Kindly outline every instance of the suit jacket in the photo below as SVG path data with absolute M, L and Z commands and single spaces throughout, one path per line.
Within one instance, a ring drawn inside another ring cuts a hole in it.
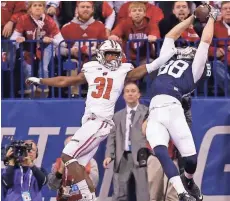
M 119 167 L 121 159 L 125 150 L 124 149 L 125 140 L 126 126 L 126 120 L 127 108 L 125 108 L 114 114 L 113 120 L 115 124 L 115 125 L 111 131 L 107 139 L 106 152 L 105 157 L 110 157 L 115 160 L 114 161 L 114 172 L 118 172 Z M 138 162 L 137 161 L 137 153 L 140 148 L 147 147 L 147 142 L 146 138 L 142 133 L 142 125 L 144 118 L 148 112 L 148 108 L 145 106 L 141 104 L 139 104 L 136 111 L 133 122 L 130 134 L 131 145 L 132 149 L 132 154 L 135 165 L 139 166 Z

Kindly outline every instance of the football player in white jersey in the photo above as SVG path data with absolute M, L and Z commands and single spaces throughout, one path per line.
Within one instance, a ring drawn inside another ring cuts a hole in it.
M 188 26 L 184 26 L 170 37 L 171 36 L 165 38 L 162 48 L 167 51 L 158 58 L 149 64 L 143 65 L 134 69 L 131 63 L 121 63 L 123 53 L 120 44 L 112 40 L 107 40 L 102 43 L 97 51 L 97 61 L 92 61 L 84 64 L 81 73 L 74 77 L 61 76 L 50 78 L 41 78 L 31 77 L 26 80 L 26 84 L 45 85 L 56 87 L 67 87 L 67 86 L 83 84 L 87 82 L 89 87 L 87 95 L 85 113 L 82 119 L 82 127 L 76 132 L 71 141 L 67 144 L 62 153 L 62 159 L 68 171 L 68 175 L 72 175 L 74 186 L 73 184 L 71 190 L 69 186 L 64 188 L 64 194 L 68 195 L 69 191 L 73 194 L 76 189 L 80 192 L 84 201 L 92 201 L 95 199 L 95 195 L 93 185 L 83 168 L 95 154 L 101 141 L 103 141 L 107 136 L 113 124 L 112 117 L 113 117 L 115 104 L 118 98 L 122 92 L 125 81 L 135 81 L 152 72 L 156 70 L 165 63 L 177 52 L 176 48 L 169 49 L 168 45 L 172 40 L 176 40 Z

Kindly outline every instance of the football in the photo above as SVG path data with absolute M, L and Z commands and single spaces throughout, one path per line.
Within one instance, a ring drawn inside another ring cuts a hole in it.
M 210 10 L 209 10 L 208 6 L 201 5 L 197 7 L 194 13 L 197 19 L 199 19 L 200 22 L 203 23 L 207 22 Z

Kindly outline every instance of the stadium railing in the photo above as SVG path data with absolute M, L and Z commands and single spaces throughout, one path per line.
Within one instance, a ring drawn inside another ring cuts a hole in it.
M 25 78 L 24 74 L 25 68 L 24 66 L 25 60 L 24 52 L 25 46 L 30 53 L 30 59 L 32 68 L 30 76 L 38 76 L 38 61 L 36 51 L 38 44 L 39 44 L 41 66 L 43 66 L 43 52 L 47 45 L 40 41 L 32 40 L 28 40 L 19 45 L 15 41 L 5 40 L 1 41 L 2 46 L 1 53 L 2 51 L 1 67 L 2 73 L 1 80 L 2 99 L 21 99 L 28 98 L 24 92 L 25 88 Z M 70 71 L 77 69 L 78 73 L 81 70 L 83 63 L 95 59 L 94 51 L 96 47 L 101 41 L 97 40 L 67 40 L 62 42 L 57 46 L 51 43 L 51 52 L 49 66 L 49 77 L 65 75 L 70 76 Z M 220 80 L 219 74 L 215 73 L 219 70 L 217 64 L 218 60 L 216 55 L 209 61 L 212 67 L 210 79 L 203 80 L 198 86 L 193 93 L 193 97 L 215 97 L 222 96 L 228 98 L 230 97 L 230 67 L 227 62 L 227 54 L 224 55 L 223 62 L 222 77 L 225 80 Z M 150 43 L 145 39 L 134 39 L 128 41 L 124 47 L 127 61 L 133 63 L 135 67 L 143 63 L 140 58 L 146 58 L 144 63 L 148 63 L 159 55 L 163 40 L 158 40 L 154 43 Z M 71 88 L 65 89 L 49 87 L 49 98 L 71 98 Z M 151 96 L 151 85 L 154 75 L 148 75 L 138 83 L 142 86 L 141 88 L 143 96 L 147 97 Z M 73 58 L 70 53 L 70 48 L 72 43 L 75 43 L 77 48 L 89 53 L 87 55 L 79 51 L 77 62 L 72 60 Z M 228 44 L 230 40 L 229 38 L 222 38 L 220 39 L 213 39 L 214 52 L 217 52 L 217 46 L 218 42 L 222 42 L 225 44 L 224 51 L 228 52 Z M 178 40 L 175 46 L 181 46 L 186 45 L 195 46 L 199 45 L 199 41 L 194 42 L 190 42 L 183 40 Z M 63 46 L 64 42 L 67 44 L 68 56 L 61 56 L 61 49 Z M 79 87 L 79 96 L 84 98 L 85 94 L 80 85 Z M 133 59 L 130 54 L 131 50 L 135 47 L 136 58 Z M 36 88 L 31 87 L 32 92 L 29 98 L 33 97 Z M 67 90 L 68 91 L 67 95 L 63 92 Z M 43 71 L 41 75 L 45 75 Z M 87 88 L 86 85 L 83 89 Z

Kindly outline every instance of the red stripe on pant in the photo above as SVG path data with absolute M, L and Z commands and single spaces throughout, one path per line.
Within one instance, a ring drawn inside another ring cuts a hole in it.
M 86 149 L 88 148 L 88 146 L 97 138 L 93 138 L 94 135 L 90 137 L 80 148 L 76 150 L 73 156 L 73 158 L 75 158 Z M 105 122 L 103 122 L 99 129 L 97 130 L 99 130 L 103 127 L 104 123 Z

